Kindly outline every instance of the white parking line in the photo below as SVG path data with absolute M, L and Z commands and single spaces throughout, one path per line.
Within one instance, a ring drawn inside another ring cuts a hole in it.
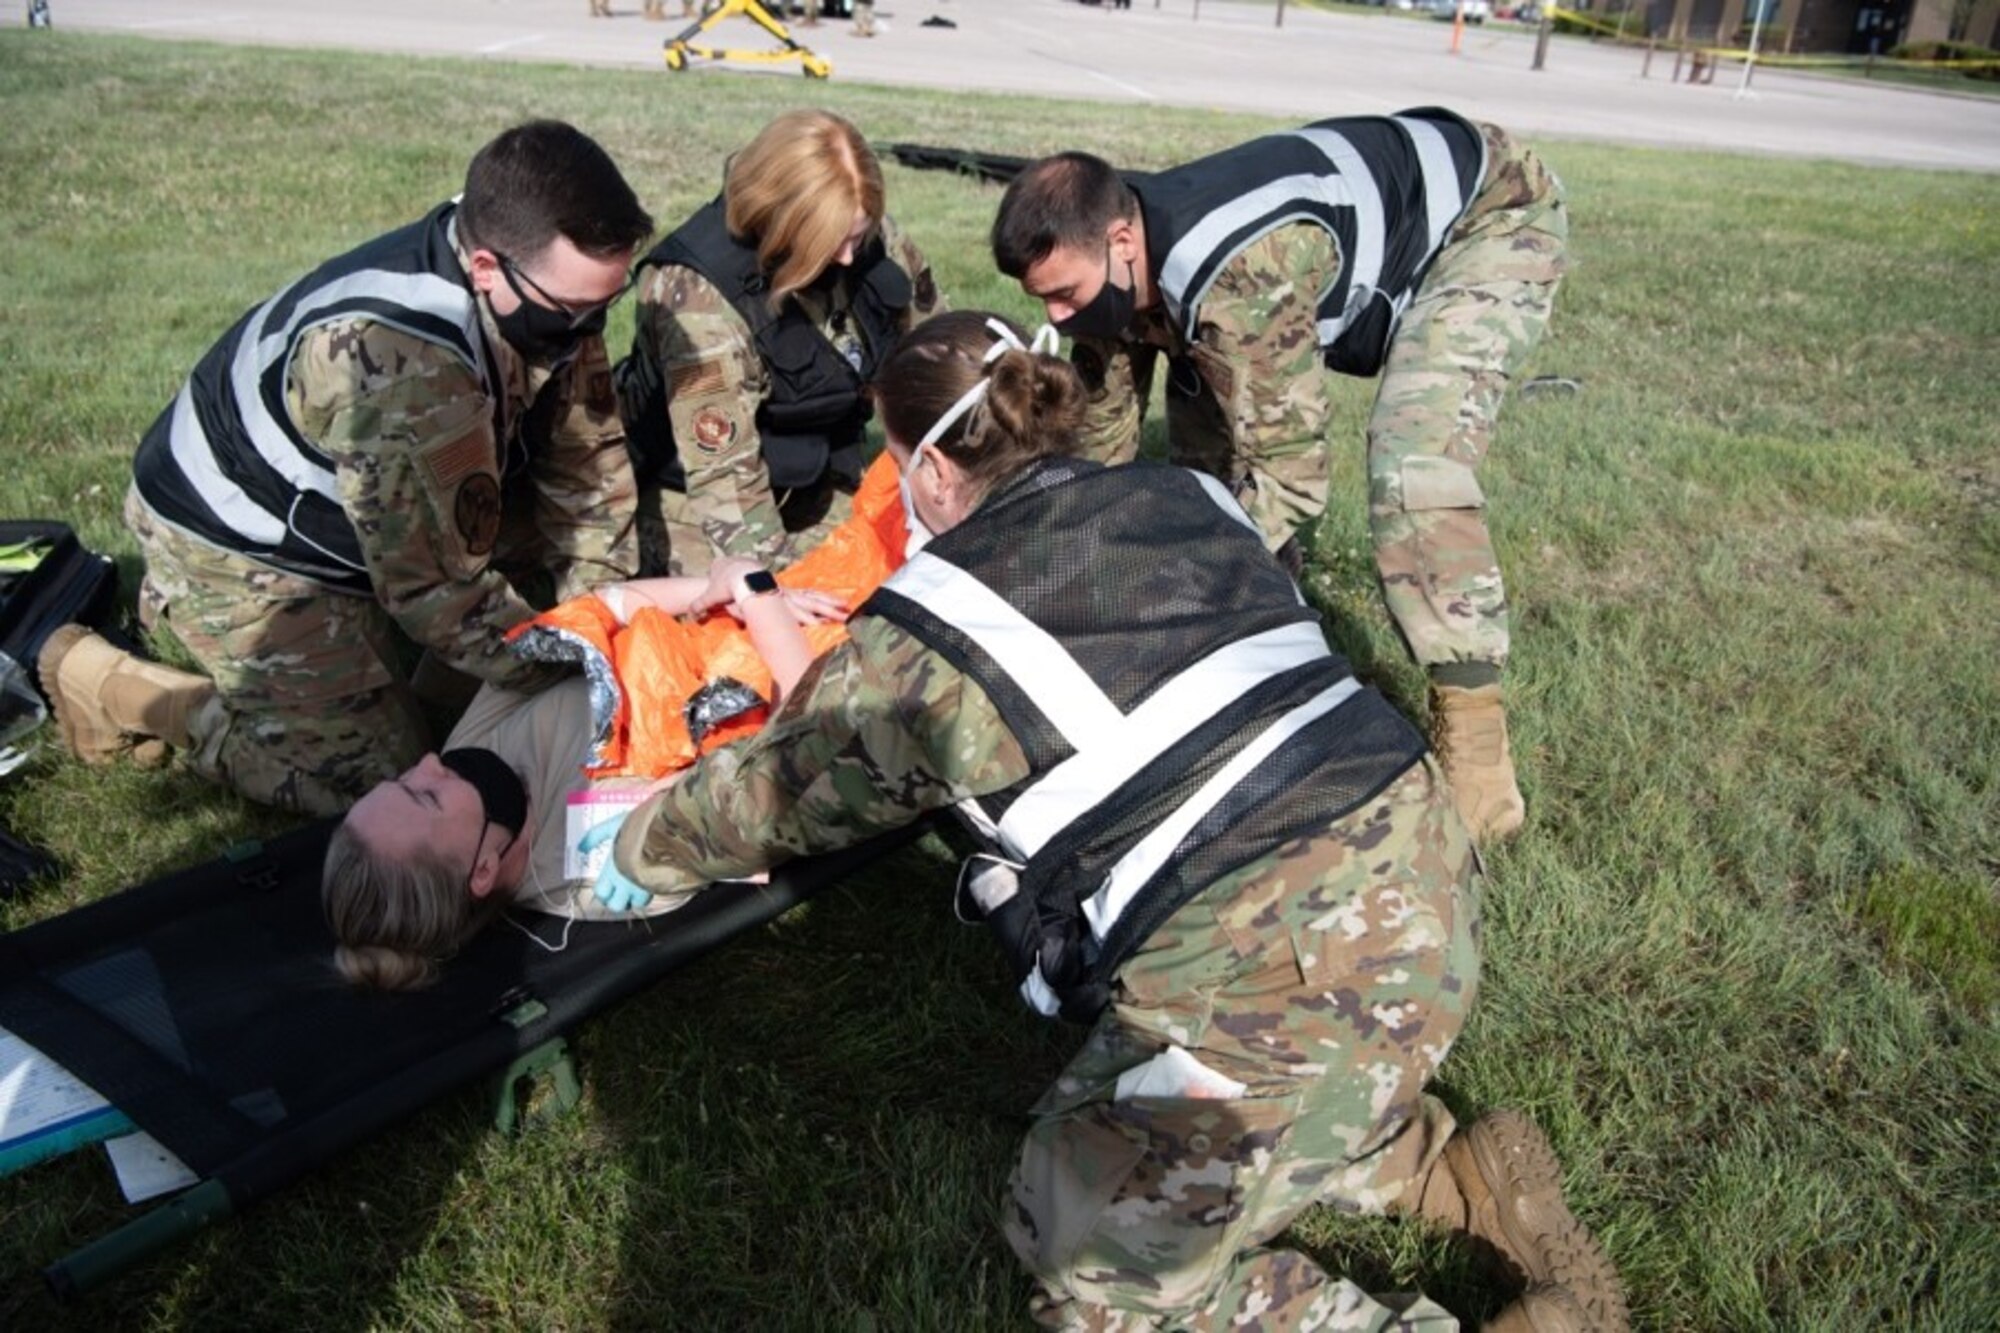
M 547 33 L 536 33 L 528 35 L 496 42 L 477 48 L 478 54 L 495 54 L 507 50 L 539 43 L 546 39 Z

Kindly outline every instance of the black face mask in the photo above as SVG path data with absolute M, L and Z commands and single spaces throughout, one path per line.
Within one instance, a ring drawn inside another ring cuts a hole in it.
M 1133 265 L 1128 261 L 1128 286 L 1121 288 L 1111 282 L 1110 246 L 1107 240 L 1104 284 L 1090 302 L 1074 311 L 1070 317 L 1053 325 L 1059 332 L 1067 336 L 1112 339 L 1121 338 L 1129 328 L 1136 312 L 1136 276 Z
M 600 334 L 606 325 L 607 311 L 600 309 L 573 325 L 571 316 L 520 297 L 515 311 L 504 315 L 495 310 L 492 315 L 500 333 L 515 350 L 531 361 L 556 367 L 568 362 L 586 338 Z
M 521 778 L 501 757 L 489 749 L 466 747 L 442 752 L 438 757 L 441 764 L 474 787 L 480 798 L 484 821 L 505 829 L 509 835 L 507 847 L 520 835 L 528 816 L 528 792 Z

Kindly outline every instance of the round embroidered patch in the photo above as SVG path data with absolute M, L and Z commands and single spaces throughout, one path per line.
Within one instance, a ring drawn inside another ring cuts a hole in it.
M 496 545 L 501 522 L 501 502 L 498 482 L 491 474 L 480 473 L 467 478 L 459 487 L 454 500 L 454 515 L 457 528 L 469 554 L 480 557 L 490 554 Z
M 729 415 L 718 409 L 706 407 L 695 416 L 692 426 L 697 447 L 707 453 L 717 453 L 734 441 L 736 434 L 736 425 Z

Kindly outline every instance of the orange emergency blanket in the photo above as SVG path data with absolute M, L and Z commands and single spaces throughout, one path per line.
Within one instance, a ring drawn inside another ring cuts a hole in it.
M 691 764 L 698 754 L 755 732 L 767 718 L 773 680 L 742 625 L 720 608 L 697 621 L 673 617 L 653 607 L 640 608 L 623 627 L 601 599 L 587 594 L 561 604 L 510 631 L 507 637 L 515 652 L 537 660 L 581 661 L 590 680 L 594 731 L 589 774 L 594 777 L 627 776 L 658 777 Z M 834 595 L 853 610 L 903 563 L 908 531 L 901 505 L 895 461 L 885 452 L 869 467 L 853 499 L 852 512 L 818 547 L 775 576 L 781 587 L 816 590 Z M 700 696 L 708 712 L 721 700 L 736 698 L 742 710 L 710 726 L 698 740 L 689 730 L 688 706 Z M 844 625 L 830 623 L 804 627 L 814 656 L 823 654 L 848 637 Z

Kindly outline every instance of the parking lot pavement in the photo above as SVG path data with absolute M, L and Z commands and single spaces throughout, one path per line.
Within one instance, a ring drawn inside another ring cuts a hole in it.
M 836 80 L 1072 97 L 1135 105 L 1166 104 L 1262 112 L 1300 119 L 1441 104 L 1533 136 L 1834 159 L 1860 163 L 2000 171 L 2000 99 L 1951 96 L 1760 68 L 1747 97 L 1737 97 L 1740 68 L 1725 67 L 1704 87 L 1669 82 L 1672 53 L 1655 55 L 1651 77 L 1642 79 L 1640 51 L 1565 39 L 1552 43 L 1545 71 L 1532 72 L 1533 32 L 1497 22 L 1467 29 L 1456 55 L 1449 50 L 1451 25 L 1387 12 L 1332 14 L 1290 4 L 1279 30 L 1272 1 L 1137 0 L 1125 11 L 1060 0 L 885 0 L 877 7 L 882 36 L 866 41 L 832 18 L 795 34 L 833 62 Z M 57 27 L 167 38 L 653 68 L 664 78 L 801 77 L 796 71 L 703 68 L 671 75 L 660 66 L 661 42 L 682 25 L 643 22 L 638 0 L 614 0 L 614 18 L 590 19 L 583 0 L 338 0 L 278 5 L 232 0 L 50 0 Z M 739 19 L 717 34 L 736 46 L 763 46 L 769 39 Z M 933 14 L 953 21 L 955 29 L 922 26 Z

